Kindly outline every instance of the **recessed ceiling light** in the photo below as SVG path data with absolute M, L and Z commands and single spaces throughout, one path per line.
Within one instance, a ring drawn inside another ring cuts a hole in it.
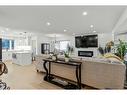
M 68 31 L 64 29 L 64 32 Z
M 6 28 L 6 31 L 10 30 L 8 29 L 10 28 Z
M 97 31 L 92 31 L 95 33 Z
M 89 26 L 92 28 L 95 26 L 91 25 Z
M 87 15 L 88 14 L 85 10 L 85 12 L 83 12 L 83 15 Z
M 49 22 L 45 23 L 49 26 L 52 24 Z

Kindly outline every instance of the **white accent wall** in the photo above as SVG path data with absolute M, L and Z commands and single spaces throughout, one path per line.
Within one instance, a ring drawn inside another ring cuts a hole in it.
M 101 33 L 103 34 L 98 34 L 98 46 L 104 47 L 106 43 L 112 40 L 112 33 Z M 98 48 L 75 48 L 74 51 L 74 55 L 77 56 L 78 56 L 78 52 L 79 50 L 86 51 L 93 51 L 94 52 L 94 56 L 92 57 L 95 57 L 99 55 L 99 53 L 97 49 Z M 75 47 L 75 36 L 65 36 L 67 35 L 60 37 L 56 39 L 57 41 L 62 40 L 70 40 L 72 46 Z M 91 35 L 93 35 L 92 33 Z M 89 35 L 90 35 L 90 34 L 89 33 Z

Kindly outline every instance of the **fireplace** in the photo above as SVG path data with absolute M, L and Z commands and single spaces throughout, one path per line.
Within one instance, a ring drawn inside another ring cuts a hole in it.
M 93 51 L 78 51 L 78 56 L 88 57 L 92 57 L 93 55 Z

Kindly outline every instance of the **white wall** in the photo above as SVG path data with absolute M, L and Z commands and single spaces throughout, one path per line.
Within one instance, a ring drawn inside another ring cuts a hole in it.
M 112 33 L 104 33 L 102 34 L 98 34 L 98 46 L 104 47 L 106 43 L 112 40 Z M 94 57 L 98 56 L 99 54 L 97 48 L 75 48 L 74 51 L 74 55 L 77 56 L 78 56 L 78 52 L 79 50 L 88 51 L 93 51 L 94 53 Z M 56 39 L 57 41 L 60 40 L 70 40 L 72 46 L 75 47 L 75 36 L 63 36 L 61 37 L 60 37 Z
M 115 36 L 115 40 L 117 43 L 119 39 L 123 41 L 127 42 L 127 32 L 126 34 L 122 34 L 118 35 L 120 34 L 116 35 Z

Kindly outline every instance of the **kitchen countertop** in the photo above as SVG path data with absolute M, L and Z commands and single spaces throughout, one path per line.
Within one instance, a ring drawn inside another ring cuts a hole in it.
M 25 50 L 27 51 L 17 50 L 2 50 L 3 54 L 4 52 L 8 52 L 19 53 L 31 53 L 31 51 Z
M 30 52 L 13 52 L 16 53 L 20 54 L 27 53 L 32 53 Z

